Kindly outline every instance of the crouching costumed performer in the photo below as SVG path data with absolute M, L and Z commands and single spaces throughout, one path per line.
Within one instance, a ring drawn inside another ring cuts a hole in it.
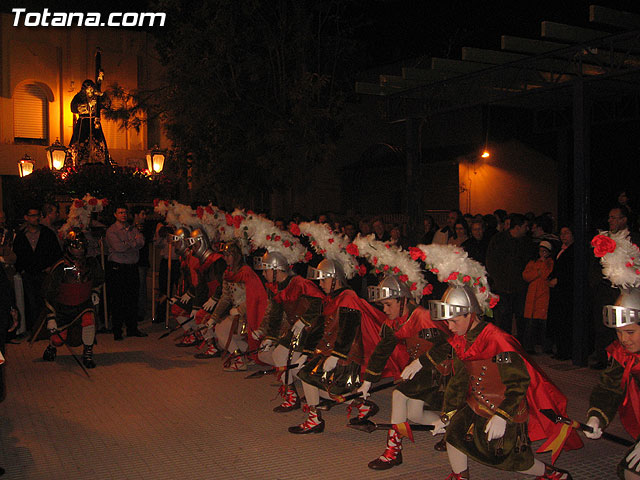
M 274 408 L 274 412 L 283 413 L 300 408 L 300 399 L 294 382 L 307 357 L 306 351 L 314 347 L 321 337 L 324 320 L 321 315 L 325 295 L 314 282 L 294 274 L 292 267 L 295 263 L 307 261 L 310 254 L 292 234 L 278 229 L 270 220 L 258 217 L 259 224 L 251 238 L 252 245 L 256 248 L 265 248 L 267 252 L 254 260 L 254 268 L 262 272 L 268 287 L 267 292 L 271 295 L 265 316 L 259 330 L 254 331 L 253 335 L 256 340 L 262 339 L 258 358 L 261 362 L 275 366 L 279 374 L 280 387 L 279 392 L 282 398 L 282 403 Z M 297 225 L 292 224 L 292 232 L 300 233 Z
M 538 367 L 530 362 L 517 340 L 494 325 L 483 320 L 481 315 L 490 313 L 498 299 L 490 293 L 487 287 L 484 267 L 468 257 L 459 247 L 436 245 L 418 247 L 426 254 L 425 262 L 441 281 L 446 281 L 450 284 L 440 301 L 431 300 L 429 304 L 432 320 L 446 321 L 454 336 L 450 341 L 453 347 L 453 375 L 446 388 L 442 416 L 433 434 L 446 428 L 446 445 L 452 472 L 446 479 L 453 480 L 469 479 L 468 458 L 498 469 L 519 472 L 539 479 L 568 480 L 572 478 L 570 474 L 535 458 L 531 449 L 531 441 L 547 439 L 537 452 L 552 451 L 552 465 L 561 451 L 580 448 L 582 443 L 576 432 L 567 425 L 554 423 L 541 414 L 540 409 L 549 409 L 566 416 L 566 398 Z
M 329 296 L 323 310 L 324 324 L 323 336 L 317 345 L 314 354 L 297 375 L 302 382 L 307 404 L 302 408 L 309 415 L 303 423 L 289 428 L 290 433 L 298 434 L 319 433 L 324 431 L 325 424 L 318 409 L 320 393 L 324 392 L 331 398 L 338 400 L 341 395 L 352 391 L 361 385 L 361 370 L 379 340 L 378 333 L 384 320 L 384 314 L 374 308 L 348 288 L 345 282 L 357 272 L 357 260 L 348 251 L 357 248 L 349 243 L 346 237 L 336 234 L 323 224 L 303 222 L 299 225 L 300 231 L 311 239 L 311 244 L 318 253 L 326 257 L 315 268 L 309 267 L 308 278 L 319 280 L 320 287 Z
M 640 262 L 637 246 L 632 243 L 626 230 L 620 233 L 603 232 L 591 240 L 595 255 L 600 258 L 605 276 L 615 286 L 621 289 L 621 293 L 613 305 L 608 305 L 603 308 L 603 321 L 606 326 L 615 329 L 618 339 L 607 347 L 608 359 L 608 366 L 602 373 L 599 384 L 592 390 L 587 424 L 593 428 L 592 434 L 585 431 L 585 436 L 595 440 L 602 436 L 602 430 L 608 426 L 617 411 L 624 429 L 636 440 L 635 445 L 625 454 L 617 468 L 618 479 L 640 479 L 640 408 L 640 389 L 638 385 L 640 378 Z
M 87 241 L 80 228 L 74 227 L 64 237 L 64 256 L 52 268 L 43 286 L 45 302 L 45 317 L 39 331 L 45 326 L 50 333 L 50 343 L 43 355 L 44 361 L 55 361 L 58 347 L 66 343 L 69 347 L 83 345 L 82 363 L 87 368 L 94 368 L 96 364 L 93 358 L 93 347 L 95 340 L 95 307 L 99 302 L 98 288 L 104 283 L 104 274 L 98 262 L 87 263 L 86 258 Z
M 378 286 L 368 286 L 369 301 L 380 303 L 387 317 L 380 334 L 381 339 L 369 360 L 362 385 L 358 390 L 366 398 L 372 383 L 379 381 L 386 365 L 395 349 L 401 349 L 405 356 L 405 361 L 400 365 L 403 369 L 401 376 L 404 380 L 394 391 L 392 397 L 391 427 L 387 435 L 387 447 L 383 454 L 369 463 L 369 469 L 385 470 L 402 463 L 402 440 L 405 436 L 414 441 L 409 421 L 425 425 L 433 425 L 439 420 L 445 385 L 451 373 L 451 347 L 447 341 L 451 335 L 445 323 L 432 321 L 428 310 L 417 305 L 423 294 L 430 294 L 434 288 L 423 278 L 420 266 L 409 253 L 392 246 L 388 248 L 372 235 L 365 238 L 359 237 L 354 241 L 360 252 L 379 271 L 393 272 L 386 275 Z M 437 450 L 445 450 L 444 441 L 435 444 Z M 349 422 L 354 425 L 364 420 L 353 419 Z M 425 255 L 417 249 L 418 257 Z

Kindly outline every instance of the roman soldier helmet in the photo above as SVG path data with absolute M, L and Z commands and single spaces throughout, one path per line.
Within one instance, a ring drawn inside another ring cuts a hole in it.
M 77 227 L 72 227 L 66 234 L 63 242 L 64 252 L 70 257 L 76 259 L 86 256 L 87 244 L 86 238 L 82 230 Z
M 328 278 L 336 279 L 344 283 L 346 282 L 346 276 L 340 263 L 336 260 L 325 258 L 315 268 L 310 266 L 308 267 L 307 278 L 313 280 L 320 280 Z
M 367 290 L 368 292 L 368 300 L 373 303 L 389 299 L 398 299 L 411 297 L 411 292 L 404 282 L 399 281 L 398 276 L 394 275 L 386 275 L 383 279 L 377 286 L 369 286 Z
M 465 315 L 469 313 L 473 313 L 481 315 L 483 311 L 473 290 L 470 286 L 465 285 L 461 286 L 451 284 L 445 292 L 440 300 L 430 300 L 429 305 L 430 315 L 433 320 L 448 320 L 460 315 Z
M 607 305 L 603 307 L 603 322 L 607 327 L 616 328 L 629 326 L 640 322 L 640 290 L 636 288 L 631 289 L 622 289 L 620 294 L 613 305 Z
M 272 252 L 267 252 L 260 257 L 254 257 L 254 270 L 278 270 L 286 272 L 290 272 L 290 267 L 285 257 L 279 252 L 274 251 Z
M 186 253 L 188 246 L 188 240 L 191 235 L 191 231 L 187 226 L 182 226 L 176 230 L 174 234 L 169 235 L 170 242 L 175 244 L 174 246 L 176 253 L 182 257 L 184 257 Z
M 607 327 L 618 328 L 640 323 L 640 261 L 637 246 L 633 244 L 626 230 L 614 233 L 606 231 L 601 232 L 593 238 L 591 244 L 594 248 L 594 255 L 600 259 L 604 277 L 610 281 L 613 286 L 620 289 L 620 293 L 613 305 L 604 305 L 603 310 L 603 322 Z
M 195 228 L 191 233 L 188 243 L 193 255 L 197 258 L 203 263 L 209 255 L 213 253 L 211 249 L 209 239 L 207 235 L 204 230 L 200 228 Z
M 491 309 L 497 304 L 499 297 L 491 293 L 488 287 L 487 274 L 485 268 L 478 262 L 468 257 L 468 253 L 459 247 L 451 245 L 418 245 L 415 256 L 422 254 L 420 257 L 430 271 L 437 274 L 439 282 L 447 282 L 449 286 L 440 300 L 429 300 L 430 315 L 433 320 L 448 320 L 458 316 L 469 314 L 484 315 L 492 315 Z

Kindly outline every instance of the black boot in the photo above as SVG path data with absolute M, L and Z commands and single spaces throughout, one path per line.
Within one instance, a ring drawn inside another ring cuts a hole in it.
M 51 362 L 55 361 L 55 360 L 57 354 L 57 348 L 51 345 L 48 345 L 44 352 L 42 357 L 44 361 Z
M 94 360 L 93 359 L 93 345 L 84 345 L 83 355 L 82 358 L 82 362 L 85 367 L 89 369 L 95 368 L 96 364 Z

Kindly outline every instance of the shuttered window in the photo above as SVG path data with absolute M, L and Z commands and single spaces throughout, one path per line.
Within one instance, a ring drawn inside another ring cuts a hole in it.
M 35 143 L 44 145 L 48 144 L 48 101 L 45 92 L 40 86 L 33 83 L 25 83 L 18 86 L 14 93 L 14 140 L 18 142 Z
M 112 150 L 115 149 L 128 149 L 127 140 L 127 130 L 120 128 L 120 122 L 105 119 L 103 114 L 101 118 L 101 125 L 108 149 Z

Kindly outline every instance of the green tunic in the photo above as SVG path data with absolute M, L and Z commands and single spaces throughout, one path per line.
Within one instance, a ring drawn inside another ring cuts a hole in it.
M 516 423 L 511 420 L 517 416 L 519 408 L 526 397 L 530 379 L 525 362 L 517 352 L 508 352 L 508 355 L 501 354 L 485 361 L 488 363 L 495 362 L 500 379 L 485 379 L 485 384 L 497 381 L 506 387 L 503 400 L 494 413 L 508 420 L 504 437 L 488 442 L 485 430 L 488 421 L 493 414 L 480 415 L 471 408 L 470 401 L 472 384 L 466 364 L 459 359 L 454 350 L 453 376 L 446 387 L 443 411 L 452 416 L 446 432 L 446 441 L 476 461 L 495 468 L 510 471 L 521 471 L 529 469 L 533 465 L 534 457 L 529 444 L 526 422 Z M 468 347 L 474 342 L 487 324 L 481 321 L 477 326 L 469 331 L 466 336 Z

